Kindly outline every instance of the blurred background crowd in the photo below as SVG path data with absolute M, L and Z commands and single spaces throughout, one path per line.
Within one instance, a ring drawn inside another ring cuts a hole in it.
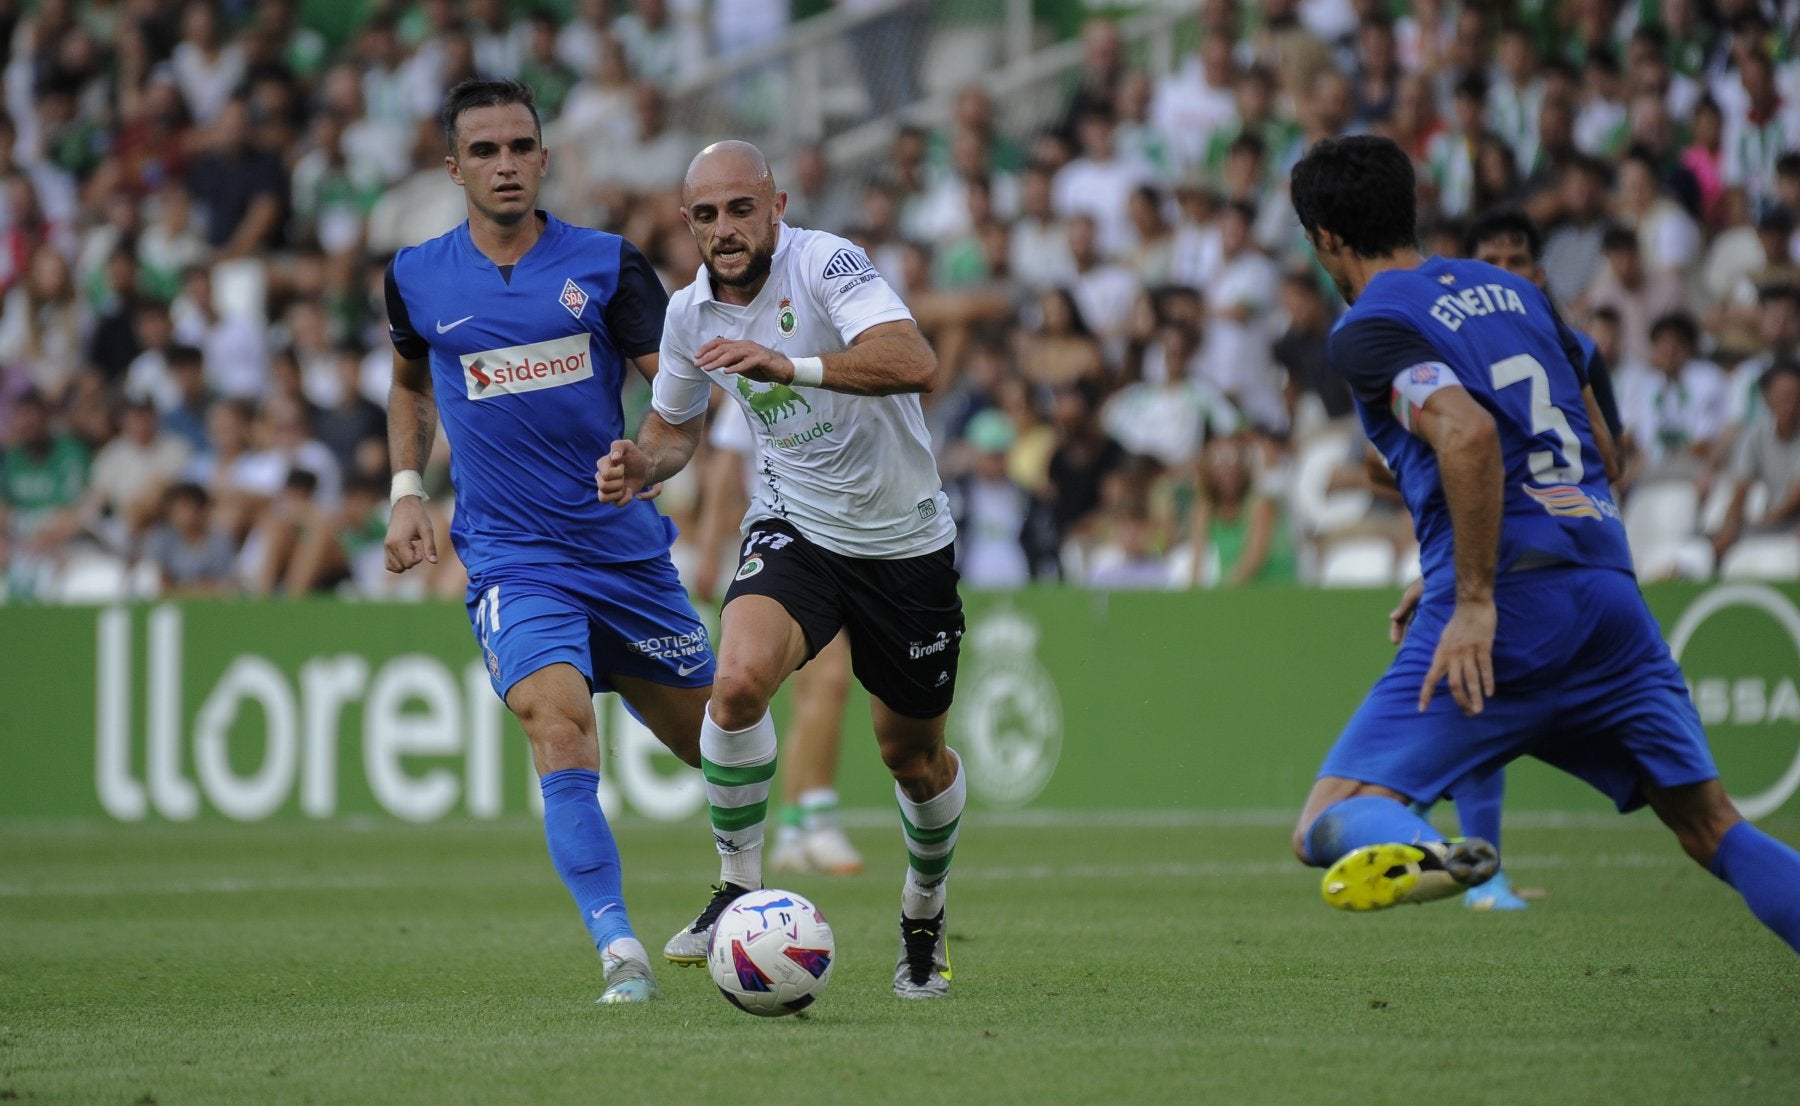
M 296 4 L 295 0 L 0 0 L 5 63 L 0 145 L 0 593 L 14 602 L 196 594 L 456 595 L 464 585 L 453 556 L 414 580 L 381 571 L 388 480 L 384 409 L 390 366 L 381 277 L 395 249 L 441 234 L 464 217 L 436 114 L 444 90 L 469 74 L 518 77 L 535 87 L 552 161 L 542 204 L 566 220 L 625 233 L 676 289 L 699 265 L 678 210 L 679 177 L 702 143 L 731 135 L 762 142 L 789 197 L 788 222 L 849 235 L 904 297 L 938 351 L 943 377 L 927 405 L 971 587 L 1058 580 L 1098 587 L 1181 588 L 1289 582 L 1388 585 L 1418 571 L 1404 508 L 1371 477 L 1347 390 L 1325 367 L 1325 340 L 1341 302 L 1313 264 L 1286 197 L 1286 172 L 1313 140 L 1352 132 L 1390 135 L 1416 158 L 1426 250 L 1459 255 L 1468 220 L 1501 204 L 1522 207 L 1543 229 L 1546 286 L 1571 324 L 1591 334 L 1612 370 L 1629 457 L 1618 491 L 1643 576 L 1800 578 L 1800 0 L 1289 0 L 1082 4 L 1081 0 L 578 0 L 541 7 L 487 0 Z M 705 454 L 661 499 L 682 530 L 677 559 L 700 596 L 715 595 L 743 507 L 744 434 L 725 405 Z M 428 481 L 448 533 L 447 447 L 441 438 Z M 648 402 L 640 381 L 628 396 L 628 426 Z

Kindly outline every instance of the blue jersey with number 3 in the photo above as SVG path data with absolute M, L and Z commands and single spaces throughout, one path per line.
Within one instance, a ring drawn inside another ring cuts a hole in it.
M 1625 535 L 1593 437 L 1583 394 L 1585 355 L 1544 294 L 1531 282 L 1481 262 L 1432 258 L 1417 268 L 1378 273 L 1333 330 L 1328 349 L 1329 361 L 1351 383 L 1366 432 L 1392 469 L 1415 524 L 1428 592 L 1451 587 L 1454 579 L 1451 521 L 1433 448 L 1413 432 L 1421 409 L 1435 390 L 1461 386 L 1496 422 L 1504 469 L 1504 512 L 1497 569 L 1561 563 L 1632 571 Z

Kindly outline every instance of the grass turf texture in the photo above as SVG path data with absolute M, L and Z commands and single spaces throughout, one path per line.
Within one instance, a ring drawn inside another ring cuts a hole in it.
M 1352 917 L 1322 905 L 1313 873 L 1285 857 L 1285 825 L 1016 825 L 974 814 L 959 845 L 949 914 L 955 989 L 947 1002 L 902 1003 L 889 995 L 903 854 L 897 824 L 854 831 L 874 870 L 858 878 L 784 877 L 780 884 L 814 897 L 835 926 L 840 953 L 830 989 L 807 1016 L 765 1022 L 730 1009 L 702 969 L 657 968 L 663 997 L 649 1007 L 599 1008 L 600 968 L 531 822 L 364 827 L 306 824 L 109 827 L 0 824 L 0 1101 L 97 1103 L 830 1102 L 958 1103 L 1373 1102 L 1791 1103 L 1800 1079 L 1800 965 L 1727 888 L 1681 857 L 1668 833 L 1643 816 L 1560 829 L 1508 828 L 1514 882 L 1552 890 L 1525 915 L 1475 915 L 1452 902 Z M 633 920 L 652 951 L 703 902 L 714 868 L 705 827 L 636 824 L 620 828 Z M 1800 823 L 1790 817 L 1767 828 L 1796 841 Z

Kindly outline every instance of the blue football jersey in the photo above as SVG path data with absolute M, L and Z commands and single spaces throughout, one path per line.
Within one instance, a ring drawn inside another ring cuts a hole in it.
M 1432 258 L 1416 269 L 1387 271 L 1377 275 L 1333 330 L 1328 350 L 1331 363 L 1352 385 L 1365 429 L 1392 469 L 1413 518 L 1428 589 L 1447 588 L 1454 578 L 1452 528 L 1434 450 L 1410 431 L 1419 410 L 1433 390 L 1458 384 L 1493 416 L 1498 432 L 1504 469 L 1504 510 L 1497 571 L 1520 565 L 1563 563 L 1632 570 L 1625 534 L 1591 430 L 1583 393 L 1587 355 L 1541 291 L 1531 282 L 1481 262 Z
M 597 501 L 594 465 L 625 432 L 620 396 L 629 358 L 659 351 L 667 293 L 642 255 L 620 236 L 563 223 L 546 213 L 542 236 L 508 274 L 474 247 L 467 223 L 436 239 L 398 252 L 388 271 L 390 330 L 396 349 L 404 358 L 428 357 L 440 420 L 452 448 L 451 477 L 457 498 L 451 538 L 472 575 L 490 566 L 526 563 L 619 563 L 665 555 L 675 535 L 674 526 L 647 500 L 620 509 Z

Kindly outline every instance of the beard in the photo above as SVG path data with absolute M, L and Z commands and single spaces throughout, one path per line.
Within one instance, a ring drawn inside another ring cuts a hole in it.
M 714 265 L 711 259 L 706 259 L 705 264 L 709 274 L 716 284 L 731 287 L 744 287 L 755 284 L 765 278 L 772 268 L 773 248 L 764 248 L 747 247 L 747 262 L 742 273 L 734 277 L 728 277 L 720 272 Z

